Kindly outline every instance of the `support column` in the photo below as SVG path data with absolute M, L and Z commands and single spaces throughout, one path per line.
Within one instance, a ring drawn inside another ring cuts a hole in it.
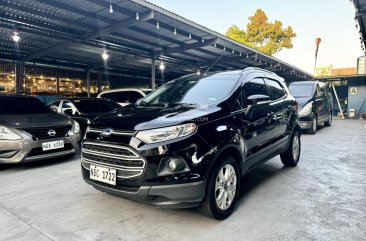
M 18 94 L 23 93 L 24 87 L 23 89 L 24 79 L 24 62 L 17 61 L 15 65 L 15 90 L 16 94 Z
M 90 76 L 90 72 L 91 71 L 87 70 L 87 82 L 86 80 L 87 86 L 87 96 L 90 97 L 90 87 L 91 83 Z
M 59 94 L 60 81 L 58 76 L 56 79 L 56 94 Z
M 156 84 L 155 68 L 155 60 L 153 57 L 152 61 L 151 70 L 151 89 L 154 90 L 155 90 Z

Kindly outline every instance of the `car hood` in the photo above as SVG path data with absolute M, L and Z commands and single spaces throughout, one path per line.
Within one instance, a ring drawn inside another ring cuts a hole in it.
M 219 113 L 225 110 L 218 106 L 213 106 L 201 108 L 195 107 L 174 107 L 170 108 L 158 107 L 142 107 L 129 105 L 94 120 L 90 126 L 97 128 L 112 128 L 124 130 L 143 130 L 163 127 L 182 124 L 184 123 L 191 122 L 198 124 L 198 125 L 215 119 L 223 115 Z
M 8 127 L 17 128 L 30 128 L 39 127 L 56 126 L 72 124 L 72 120 L 69 118 L 65 116 L 55 113 L 47 113 L 45 114 L 38 114 L 16 115 L 1 115 L 0 118 L 0 125 L 4 125 Z
M 312 97 L 297 97 L 295 98 L 298 104 L 299 108 L 300 111 L 307 103 L 308 103 L 312 101 Z
M 81 115 L 77 117 L 79 117 L 86 118 L 92 120 L 98 117 L 100 117 L 109 113 L 110 112 L 95 112 L 91 113 L 85 113 L 79 114 Z

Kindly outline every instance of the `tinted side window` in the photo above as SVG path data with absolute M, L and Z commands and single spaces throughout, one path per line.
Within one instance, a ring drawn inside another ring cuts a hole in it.
M 286 95 L 286 93 L 281 84 L 278 82 L 274 80 L 270 79 L 266 79 L 266 82 L 269 87 L 270 87 L 272 94 L 272 100 L 276 100 L 281 98 Z
M 13 97 L 0 97 L 0 115 L 6 115 L 25 114 L 30 114 L 29 104 L 28 103 L 27 98 Z
M 267 89 L 263 79 L 261 78 L 256 78 L 258 79 L 254 79 L 244 84 L 244 90 L 246 98 L 247 98 L 252 95 L 268 95 Z
M 140 99 L 144 97 L 138 92 L 130 92 L 129 104 L 130 103 L 136 103 L 138 99 Z
M 116 93 L 114 92 L 110 92 L 112 93 L 106 93 L 101 95 L 102 98 L 107 99 L 113 101 L 115 101 Z
M 32 114 L 41 114 L 53 112 L 51 110 L 46 104 L 35 98 L 30 98 L 32 97 L 28 98 L 30 107 Z
M 52 103 L 48 106 L 52 109 L 52 110 L 57 112 L 59 106 L 61 101 L 56 101 Z
M 115 95 L 114 101 L 116 102 L 125 103 L 129 103 L 130 96 L 130 92 L 128 91 L 124 91 L 126 92 L 116 92 Z

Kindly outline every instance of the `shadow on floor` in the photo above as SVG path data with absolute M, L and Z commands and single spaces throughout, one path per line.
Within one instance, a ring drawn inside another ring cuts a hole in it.
M 17 163 L 13 164 L 0 164 L 0 171 L 2 171 L 10 169 L 16 169 L 20 170 L 25 169 L 40 168 L 45 166 L 56 165 L 69 161 L 76 159 L 77 156 L 81 154 L 77 153 L 75 154 L 69 155 L 61 157 L 53 158 L 42 160 L 30 162 Z

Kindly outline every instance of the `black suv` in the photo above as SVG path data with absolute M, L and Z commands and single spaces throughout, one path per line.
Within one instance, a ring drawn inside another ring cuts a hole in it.
M 224 72 L 205 75 L 188 75 L 167 83 L 134 105 L 127 106 L 97 119 L 88 127 L 82 146 L 82 172 L 84 180 L 99 190 L 155 206 L 178 208 L 198 207 L 203 214 L 218 219 L 224 219 L 232 213 L 238 197 L 241 177 L 253 168 L 279 154 L 284 165 L 293 167 L 297 165 L 300 155 L 300 128 L 298 124 L 297 103 L 288 90 L 283 79 L 271 72 L 255 68 L 246 68 L 245 70 Z
M 327 127 L 331 126 L 332 120 L 333 102 L 332 95 L 327 84 L 323 82 L 317 81 L 304 81 L 300 82 L 294 82 L 290 84 L 289 89 L 291 93 L 295 98 L 298 103 L 299 107 L 299 124 L 302 129 L 307 131 L 310 134 L 315 134 L 317 130 L 319 125 L 322 124 Z

